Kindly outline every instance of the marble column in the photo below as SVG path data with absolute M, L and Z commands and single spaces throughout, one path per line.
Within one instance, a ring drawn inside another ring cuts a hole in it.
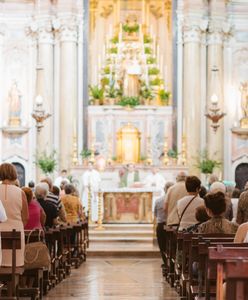
M 46 152 L 49 154 L 54 150 L 53 141 L 53 113 L 54 115 L 53 106 L 54 84 L 54 75 L 53 71 L 54 63 L 54 58 L 53 47 L 54 43 L 53 32 L 52 27 L 50 22 L 48 22 L 42 26 L 38 29 L 38 33 L 37 72 L 37 77 L 36 96 L 40 94 L 43 98 L 43 106 L 46 112 L 52 113 L 51 117 L 44 121 L 44 126 L 41 131 L 37 136 L 37 142 L 39 145 L 38 149 L 39 153 Z
M 194 167 L 196 163 L 195 158 L 199 155 L 200 147 L 201 120 L 200 115 L 200 97 L 201 95 L 199 82 L 200 80 L 200 54 L 201 32 L 199 25 L 186 21 L 183 26 L 184 50 L 184 61 L 183 84 L 183 97 L 184 101 L 183 108 L 183 130 L 187 140 L 187 151 L 190 173 L 198 174 L 196 173 L 200 172 Z
M 222 112 L 224 108 L 223 89 L 223 33 L 220 25 L 213 24 L 210 23 L 208 34 L 208 55 L 207 59 L 208 59 L 207 71 L 208 77 L 207 100 L 207 108 L 209 109 L 211 106 L 211 96 L 215 93 L 218 97 L 218 106 Z M 217 130 L 217 132 L 214 132 L 211 126 L 211 122 L 212 121 L 208 120 L 207 127 L 207 148 L 210 158 L 223 162 L 223 148 L 224 138 L 223 134 L 224 132 L 223 124 L 223 120 L 219 121 L 220 126 Z M 220 71 L 216 72 L 213 72 L 213 67 L 215 67 Z
M 3 51 L 4 39 L 5 33 L 4 26 L 1 22 L 0 27 L 0 82 L 3 82 Z M 3 89 L 4 88 L 1 88 L 0 91 L 0 103 L 1 107 L 4 107 Z M 2 159 L 2 130 L 0 130 L 0 163 Z M 2 112 L 3 114 L 3 109 L 1 109 L 0 116 L 0 124 L 3 125 L 3 117 Z
M 76 21 L 72 20 L 68 20 L 63 22 L 60 29 L 60 126 L 59 130 L 60 134 L 60 151 L 59 155 L 60 161 L 60 169 L 67 169 L 71 164 L 73 149 L 73 142 L 74 128 L 77 121 L 77 47 L 78 29 Z

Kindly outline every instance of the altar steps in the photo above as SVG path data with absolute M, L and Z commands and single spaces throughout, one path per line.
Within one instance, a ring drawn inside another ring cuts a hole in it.
M 119 257 L 128 256 L 136 256 L 155 257 L 159 256 L 158 247 L 154 242 L 153 235 L 153 224 L 103 224 L 105 230 L 97 230 L 97 225 L 90 225 L 89 236 L 90 234 L 90 246 L 88 252 L 89 256 L 115 256 Z

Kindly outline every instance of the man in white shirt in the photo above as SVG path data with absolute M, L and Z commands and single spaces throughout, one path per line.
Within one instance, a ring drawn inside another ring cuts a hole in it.
M 56 186 L 60 188 L 61 183 L 62 181 L 66 181 L 68 185 L 70 183 L 69 179 L 67 177 L 67 169 L 66 171 L 65 169 L 61 171 L 61 175 L 55 179 L 54 184 Z
M 152 173 L 146 177 L 144 181 L 144 185 L 147 187 L 153 187 L 159 189 L 161 191 L 160 196 L 163 196 L 164 194 L 165 180 L 165 179 L 159 172 L 159 168 L 158 168 L 154 166 L 153 167 L 151 171 L 152 171 Z
M 199 178 L 195 176 L 188 176 L 186 179 L 185 184 L 188 195 L 178 200 L 177 205 L 177 209 L 179 217 L 179 221 L 181 219 L 179 230 L 183 230 L 191 225 L 198 223 L 198 222 L 195 217 L 195 212 L 197 207 L 203 205 L 204 205 L 204 199 L 200 198 L 198 194 L 201 188 L 201 182 Z
M 100 173 L 96 170 L 95 170 L 92 162 L 89 162 L 88 166 L 88 170 L 83 173 L 82 178 L 82 189 L 83 187 L 82 194 L 82 202 L 86 212 L 88 212 L 88 201 L 89 189 L 91 192 L 91 220 L 95 222 L 96 221 L 98 220 L 98 193 L 100 189 L 101 181 Z

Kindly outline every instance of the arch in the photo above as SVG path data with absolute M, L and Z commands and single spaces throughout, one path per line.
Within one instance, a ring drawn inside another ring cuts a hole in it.
M 20 181 L 20 186 L 23 187 L 21 186 L 25 186 L 25 180 L 26 172 L 24 167 L 21 163 L 17 162 L 12 162 L 12 164 L 16 167 L 19 183 Z
M 244 188 L 245 184 L 248 180 L 248 163 L 242 163 L 238 165 L 235 170 L 235 180 L 237 188 L 238 188 L 242 190 Z

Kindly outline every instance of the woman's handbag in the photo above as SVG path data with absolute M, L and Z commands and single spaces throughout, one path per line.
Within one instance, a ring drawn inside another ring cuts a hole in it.
M 39 230 L 39 241 L 29 243 L 30 238 L 33 232 L 37 231 L 36 230 L 32 230 L 29 234 L 28 236 L 27 243 L 25 247 L 24 256 L 24 268 L 27 269 L 31 269 L 44 268 L 50 270 L 51 264 L 51 259 L 48 248 L 47 247 L 45 243 L 41 241 L 41 234 L 42 232 L 43 231 Z

